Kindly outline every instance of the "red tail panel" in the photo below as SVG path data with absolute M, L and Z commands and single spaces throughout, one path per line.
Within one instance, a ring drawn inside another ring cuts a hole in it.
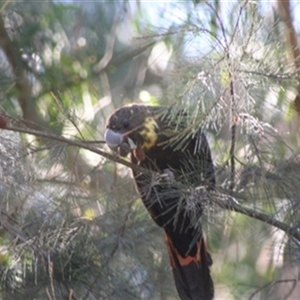
M 213 282 L 211 278 L 210 273 L 209 267 L 211 264 L 211 260 L 210 256 L 207 251 L 204 239 L 202 238 L 198 241 L 196 245 L 197 249 L 196 254 L 193 256 L 188 255 L 184 256 L 179 254 L 177 250 L 174 246 L 169 236 L 166 233 L 166 243 L 167 243 L 170 260 L 173 271 L 174 278 L 177 290 L 179 295 L 182 300 L 208 300 L 212 299 L 214 295 L 214 291 Z

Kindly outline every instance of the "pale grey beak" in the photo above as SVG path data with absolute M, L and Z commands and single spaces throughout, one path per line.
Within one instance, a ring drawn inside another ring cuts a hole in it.
M 113 150 L 117 152 L 122 156 L 126 156 L 128 153 L 137 148 L 134 142 L 129 137 L 125 137 L 120 133 L 114 131 L 110 129 L 106 129 L 104 135 L 105 140 L 108 146 Z
M 107 144 L 111 149 L 115 149 L 121 145 L 124 141 L 124 139 L 123 135 L 110 129 L 106 129 L 104 135 L 105 140 Z

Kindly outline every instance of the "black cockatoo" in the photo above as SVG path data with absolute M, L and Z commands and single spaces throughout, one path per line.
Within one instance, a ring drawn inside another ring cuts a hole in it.
M 108 119 L 105 132 L 105 139 L 108 146 L 122 156 L 131 155 L 131 162 L 142 167 L 140 172 L 134 167 L 133 176 L 139 193 L 152 218 L 165 232 L 165 237 L 176 286 L 179 295 L 182 300 L 208 300 L 214 297 L 214 287 L 210 272 L 212 261 L 211 257 L 207 250 L 200 221 L 203 210 L 203 201 L 192 192 L 200 186 L 208 190 L 215 188 L 215 173 L 210 148 L 205 135 L 201 127 L 196 130 L 191 129 L 192 125 L 188 123 L 187 115 L 179 112 L 174 113 L 170 108 L 135 104 L 123 107 L 115 111 Z M 150 172 L 143 172 L 146 168 Z

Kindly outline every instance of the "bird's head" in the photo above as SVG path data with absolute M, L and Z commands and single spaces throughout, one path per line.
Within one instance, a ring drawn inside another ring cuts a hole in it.
M 107 144 L 110 148 L 118 153 L 122 156 L 126 156 L 128 153 L 133 152 L 139 161 L 144 159 L 144 151 L 149 150 L 157 144 L 159 126 L 157 122 L 157 116 L 162 110 L 157 107 L 156 108 L 148 106 L 134 104 L 136 105 L 126 106 L 115 111 L 108 119 L 104 136 Z

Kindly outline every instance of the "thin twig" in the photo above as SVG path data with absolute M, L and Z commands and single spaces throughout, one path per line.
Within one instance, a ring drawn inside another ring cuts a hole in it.
M 259 292 L 270 286 L 280 283 L 287 283 L 292 282 L 293 284 L 293 285 L 290 290 L 285 297 L 282 297 L 282 299 L 288 299 L 288 298 L 294 290 L 296 286 L 297 282 L 297 280 L 295 279 L 286 279 L 282 280 L 278 280 L 270 282 L 261 287 L 256 290 L 250 295 L 249 300 L 253 299 Z
M 145 174 L 153 174 L 148 169 L 143 168 L 117 156 L 118 155 L 108 153 L 87 143 L 83 140 L 75 140 L 62 137 L 52 133 L 26 128 L 16 127 L 12 126 L 8 126 L 5 130 L 21 133 L 29 134 L 32 135 L 60 142 L 70 146 L 73 146 L 85 149 L 102 156 L 110 160 L 114 161 L 130 168 L 138 172 L 142 172 Z
M 235 100 L 234 81 L 233 76 L 230 70 L 229 71 L 229 75 L 231 79 L 230 82 L 230 86 L 231 106 L 231 119 L 232 117 L 231 123 L 232 121 L 231 130 L 231 137 L 230 156 L 230 163 L 231 167 L 230 178 L 230 184 L 229 186 L 230 190 L 234 190 L 235 184 L 235 155 L 236 135 L 236 122 L 234 114 L 235 114 L 235 107 L 236 103 Z
M 239 205 L 237 201 L 232 197 L 228 195 L 224 194 L 220 194 L 219 192 L 209 192 L 212 199 L 213 203 L 217 204 L 220 208 L 240 213 L 273 226 L 284 231 L 288 235 L 293 236 L 296 240 L 300 241 L 300 233 L 298 229 L 290 226 L 285 223 L 278 220 L 274 218 L 267 214 Z
M 0 13 L 2 13 L 6 7 L 11 1 L 12 0 L 6 0 L 0 8 Z
M 117 252 L 121 244 L 120 239 L 124 236 L 127 225 L 129 218 L 129 216 L 132 210 L 132 206 L 135 201 L 136 200 L 134 200 L 130 202 L 128 206 L 128 210 L 125 216 L 121 226 L 118 231 L 117 241 L 114 246 L 105 262 L 102 264 L 101 268 L 104 269 L 109 263 L 113 258 Z M 89 287 L 89 289 L 82 299 L 88 299 L 90 292 L 96 283 L 97 282 L 97 278 L 95 276 L 95 279 L 94 279 Z
M 231 66 L 229 50 L 230 46 L 233 42 L 235 36 L 237 32 L 238 25 L 244 8 L 248 1 L 246 0 L 242 5 L 240 8 L 238 16 L 233 33 L 231 37 L 231 39 L 230 43 L 227 47 L 226 51 L 227 53 L 228 65 L 228 70 L 230 81 L 230 86 L 231 108 L 231 123 L 232 121 L 231 130 L 231 136 L 230 157 L 231 172 L 230 179 L 230 184 L 229 186 L 230 190 L 234 190 L 235 184 L 235 156 L 236 134 L 236 123 L 235 108 L 236 104 L 235 97 L 235 92 L 234 85 L 235 79 L 233 74 L 231 70 Z

